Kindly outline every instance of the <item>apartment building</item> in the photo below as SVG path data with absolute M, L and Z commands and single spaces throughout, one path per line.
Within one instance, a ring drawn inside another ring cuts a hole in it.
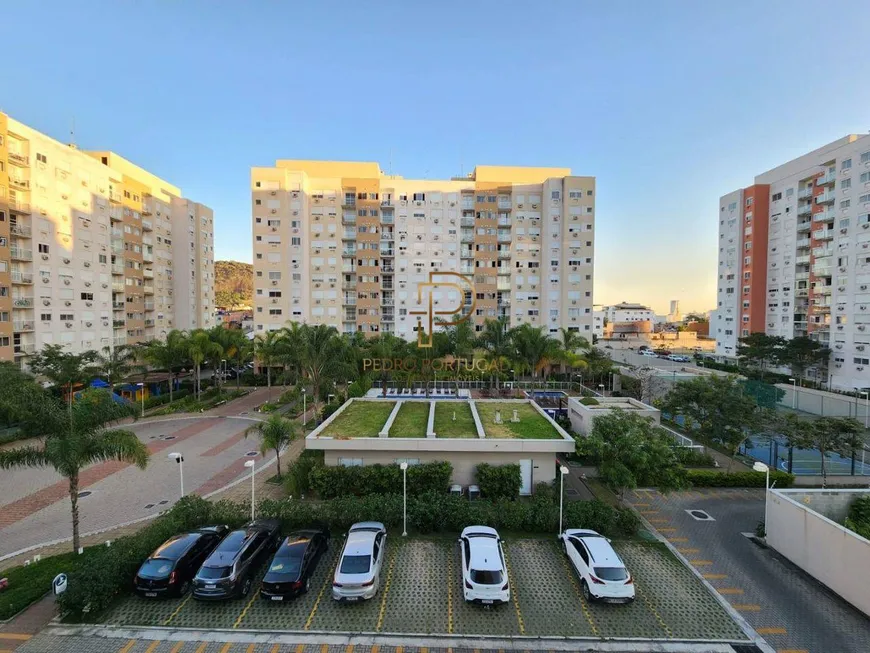
M 810 370 L 810 374 L 830 384 L 834 389 L 849 390 L 870 386 L 870 135 L 849 135 L 757 176 L 751 186 L 730 193 L 720 198 L 719 223 L 718 301 L 710 333 L 716 337 L 716 354 L 735 357 L 739 338 L 757 332 L 788 338 L 808 336 L 833 350 L 827 370 Z
M 213 218 L 210 209 L 182 198 L 181 190 L 110 151 L 83 151 L 60 142 L 0 113 L 0 360 L 15 360 L 23 364 L 27 356 L 46 344 L 65 344 L 74 352 L 160 338 L 168 331 L 214 325 Z
M 486 319 L 506 318 L 512 327 L 523 323 L 544 327 L 553 334 L 563 327 L 591 336 L 594 241 L 595 178 L 571 175 L 570 168 L 479 166 L 467 176 L 445 180 L 412 180 L 383 173 L 377 163 L 279 160 L 273 168 L 253 168 L 251 176 L 255 303 L 255 332 L 277 329 L 291 321 L 329 324 L 346 333 L 360 331 L 368 335 L 386 332 L 411 340 L 417 338 L 417 311 L 427 309 L 429 289 L 422 286 L 434 271 L 462 274 L 472 283 L 458 290 L 447 286 L 430 289 L 434 310 L 471 310 L 473 327 L 480 332 Z

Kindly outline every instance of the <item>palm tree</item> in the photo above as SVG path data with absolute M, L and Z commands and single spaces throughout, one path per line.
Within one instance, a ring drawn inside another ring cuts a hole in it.
M 517 353 L 517 363 L 523 368 L 528 370 L 533 377 L 537 377 L 538 371 L 560 357 L 560 349 L 557 341 L 549 337 L 544 331 L 545 327 L 534 327 L 529 324 L 524 324 L 512 330 L 512 337 Z
M 79 400 L 69 407 L 69 416 L 58 401 L 21 372 L 4 367 L 0 374 L 0 386 L 11 388 L 0 396 L 0 408 L 27 415 L 29 420 L 38 421 L 46 435 L 35 445 L 0 450 L 0 469 L 19 467 L 51 467 L 68 480 L 68 494 L 70 499 L 73 534 L 73 552 L 80 547 L 78 498 L 80 473 L 85 467 L 98 462 L 117 460 L 137 465 L 141 470 L 146 467 L 149 457 L 148 449 L 132 431 L 106 427 L 112 422 L 132 415 L 130 407 L 115 403 L 109 393 L 104 390 L 94 389 L 84 392 Z
M 559 343 L 562 350 L 561 359 L 563 363 L 567 364 L 569 370 L 579 367 L 586 367 L 585 361 L 577 351 L 588 351 L 590 347 L 589 341 L 577 332 L 565 328 L 561 328 L 559 334 Z
M 478 344 L 486 353 L 486 359 L 490 362 L 500 364 L 514 357 L 515 351 L 512 340 L 512 335 L 508 328 L 507 322 L 503 317 L 496 320 L 487 320 L 484 325 L 484 328 L 478 340 Z M 500 388 L 499 385 L 498 375 L 496 375 L 496 389 Z
M 172 330 L 166 336 L 165 341 L 155 340 L 147 343 L 144 355 L 144 359 L 151 363 L 154 367 L 167 369 L 169 376 L 169 382 L 170 404 L 172 401 L 175 376 L 176 369 L 183 367 L 189 360 L 186 334 L 178 330 Z
M 403 339 L 388 333 L 383 333 L 371 341 L 370 350 L 372 357 L 384 361 L 392 361 L 403 358 L 408 347 L 408 343 Z M 387 397 L 387 388 L 388 382 L 391 378 L 391 373 L 382 364 L 380 372 L 383 396 Z
M 199 400 L 201 393 L 201 366 L 204 362 L 218 359 L 223 355 L 223 350 L 220 345 L 211 339 L 208 332 L 200 329 L 192 332 L 188 338 L 186 343 L 187 353 L 195 366 L 196 374 L 196 384 L 197 400 Z
M 345 349 L 344 342 L 334 327 L 323 325 L 311 325 L 305 324 L 300 327 L 300 346 L 299 357 L 301 370 L 308 378 L 312 385 L 312 398 L 316 415 L 319 414 L 320 392 L 325 381 L 335 381 L 343 377 L 345 381 L 354 375 L 356 371 L 353 365 L 349 362 L 352 358 Z
M 130 346 L 124 345 L 112 346 L 104 346 L 101 351 L 97 355 L 97 368 L 102 375 L 106 376 L 106 379 L 112 392 L 117 381 L 126 377 L 129 373 L 135 358 L 134 350 Z
M 259 435 L 261 446 L 260 452 L 265 456 L 268 451 L 274 450 L 276 454 L 277 476 L 281 478 L 281 468 L 280 457 L 281 451 L 292 443 L 297 438 L 299 434 L 295 424 L 278 414 L 272 414 L 264 421 L 257 422 L 245 430 L 245 438 L 250 434 Z
M 268 392 L 268 400 L 271 401 L 271 372 L 272 368 L 284 355 L 286 351 L 285 344 L 285 335 L 283 330 L 272 330 L 260 335 L 254 341 L 254 353 L 259 364 L 266 367 Z

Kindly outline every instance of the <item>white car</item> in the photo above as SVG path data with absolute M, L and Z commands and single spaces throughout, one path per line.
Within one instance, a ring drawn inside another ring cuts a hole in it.
M 658 357 L 653 350 L 646 349 L 639 352 L 641 356 L 652 357 Z
M 379 589 L 386 548 L 386 528 L 381 522 L 359 522 L 350 527 L 338 564 L 335 570 L 331 596 L 337 601 L 354 601 L 370 599 L 376 595 Z
M 602 600 L 610 602 L 629 602 L 635 599 L 635 589 L 633 579 L 607 538 L 592 530 L 580 529 L 567 529 L 560 536 L 569 559 L 580 578 L 583 597 L 588 601 Z
M 507 570 L 501 540 L 496 530 L 485 526 L 469 526 L 464 529 L 459 540 L 461 552 L 464 600 L 468 602 L 490 605 L 506 603 L 510 601 L 510 590 Z

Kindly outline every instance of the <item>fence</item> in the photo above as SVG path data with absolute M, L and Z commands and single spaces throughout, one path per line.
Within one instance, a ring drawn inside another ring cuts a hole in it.
M 821 453 L 816 449 L 801 449 L 793 446 L 789 446 L 784 436 L 777 434 L 759 434 L 752 437 L 740 447 L 740 453 L 764 463 L 773 468 L 800 476 L 821 475 L 822 461 Z M 826 474 L 834 476 L 870 476 L 870 450 L 865 446 L 846 455 L 835 452 L 827 452 L 825 459 Z

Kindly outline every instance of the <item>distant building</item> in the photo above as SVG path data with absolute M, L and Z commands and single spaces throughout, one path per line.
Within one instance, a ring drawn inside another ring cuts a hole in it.
M 593 333 L 602 338 L 621 337 L 652 332 L 659 319 L 649 307 L 636 303 L 623 302 L 615 305 L 599 307 L 599 309 L 593 311 Z
M 670 308 L 669 312 L 667 316 L 667 322 L 672 323 L 682 322 L 682 316 L 680 311 L 679 300 L 670 300 Z

